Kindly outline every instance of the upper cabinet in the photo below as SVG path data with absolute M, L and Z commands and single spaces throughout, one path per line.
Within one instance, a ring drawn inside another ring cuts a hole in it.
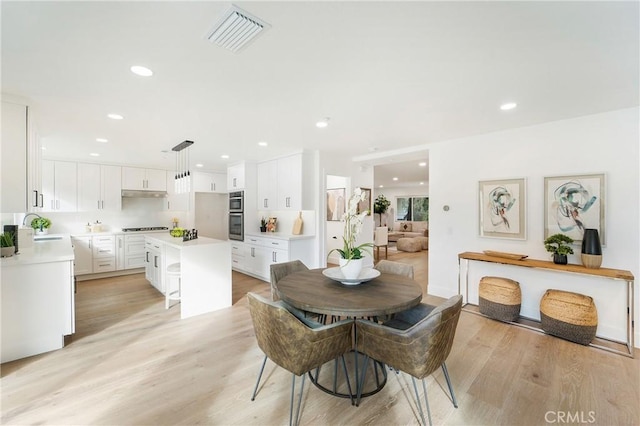
M 78 163 L 77 168 L 78 194 L 78 211 L 94 211 L 98 210 L 113 211 L 117 211 L 121 210 L 122 202 L 121 194 L 122 184 L 122 168 L 118 166 L 102 165 L 96 164 Z
M 258 209 L 287 210 L 313 210 L 313 191 L 309 190 L 312 183 L 314 166 L 312 156 L 307 153 L 301 153 L 258 164 Z
M 232 191 L 245 189 L 246 182 L 245 175 L 245 163 L 241 163 L 236 165 L 230 166 L 228 167 L 227 176 L 227 190 Z
M 227 191 L 227 176 L 223 173 L 216 173 L 194 172 L 192 175 L 192 182 L 193 192 L 224 193 Z
M 29 108 L 25 104 L 9 102 L 3 100 L 1 118 L 1 191 L 1 199 L 2 213 L 15 213 L 31 211 L 39 211 L 44 199 L 41 192 L 41 180 L 40 169 L 41 153 L 38 137 Z
M 122 189 L 127 190 L 144 190 L 167 191 L 167 175 L 165 170 L 148 169 L 129 167 L 122 167 Z
M 75 162 L 43 160 L 42 165 L 43 195 L 43 211 L 73 212 L 77 211 L 77 167 Z
M 258 209 L 277 209 L 277 193 L 278 189 L 276 184 L 278 176 L 278 166 L 277 161 L 268 161 L 257 164 L 257 205 Z

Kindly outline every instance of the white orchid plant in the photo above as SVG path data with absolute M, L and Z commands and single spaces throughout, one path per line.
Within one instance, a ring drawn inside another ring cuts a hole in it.
M 372 253 L 369 249 L 373 247 L 373 243 L 364 243 L 356 246 L 356 240 L 362 229 L 364 221 L 364 217 L 369 214 L 368 209 L 358 214 L 358 204 L 366 199 L 366 194 L 359 187 L 354 190 L 354 194 L 349 199 L 347 205 L 347 210 L 341 219 L 344 224 L 343 245 L 343 249 L 334 249 L 329 252 L 329 256 L 334 251 L 339 252 L 342 259 L 350 260 L 363 258 L 363 252 Z

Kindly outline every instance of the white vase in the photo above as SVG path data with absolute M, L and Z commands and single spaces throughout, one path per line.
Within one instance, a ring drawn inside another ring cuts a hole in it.
M 349 260 L 340 258 L 339 263 L 342 274 L 347 279 L 353 280 L 358 278 L 363 267 L 363 259 L 353 259 Z
M 12 257 L 15 251 L 15 246 L 11 246 L 9 247 L 2 247 L 0 250 L 1 257 Z

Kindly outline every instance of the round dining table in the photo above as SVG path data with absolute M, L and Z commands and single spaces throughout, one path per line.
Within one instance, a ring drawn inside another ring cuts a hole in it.
M 323 269 L 314 269 L 290 274 L 278 281 L 276 291 L 282 300 L 300 310 L 322 315 L 326 318 L 344 317 L 355 318 L 378 318 L 406 310 L 419 304 L 422 298 L 422 290 L 420 285 L 412 279 L 401 275 L 384 273 L 368 281 L 355 285 L 344 284 L 323 274 Z M 382 389 L 386 383 L 387 375 L 384 365 L 376 361 L 373 364 L 373 375 L 376 382 L 362 383 L 358 379 L 359 375 L 359 355 L 354 346 L 354 368 L 356 381 L 362 389 L 359 393 L 361 397 L 373 395 Z M 332 395 L 344 398 L 350 398 L 353 405 L 356 394 L 352 389 L 346 368 L 345 372 L 348 391 L 339 391 L 337 381 L 337 362 L 332 377 L 321 378 L 319 368 L 314 375 L 309 371 L 309 377 L 318 388 Z M 357 340 L 357 329 L 353 336 Z
M 320 314 L 343 317 L 380 317 L 403 311 L 419 304 L 422 298 L 422 288 L 415 280 L 401 275 L 384 273 L 373 279 L 356 285 L 347 285 L 326 276 L 322 273 L 323 269 L 313 269 L 307 271 L 292 273 L 278 281 L 276 290 L 281 299 L 300 310 Z

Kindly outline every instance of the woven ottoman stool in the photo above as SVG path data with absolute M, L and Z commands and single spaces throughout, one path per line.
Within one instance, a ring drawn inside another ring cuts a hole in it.
M 480 313 L 497 320 L 507 322 L 516 321 L 519 317 L 521 305 L 521 290 L 518 282 L 507 278 L 489 276 L 485 276 L 480 280 L 479 287 L 479 309 Z
M 401 251 L 410 252 L 417 252 L 422 250 L 422 243 L 415 238 L 399 238 L 396 244 L 397 249 Z
M 415 237 L 412 239 L 420 241 L 422 250 L 428 250 L 428 237 Z
M 592 298 L 585 295 L 560 290 L 548 289 L 542 298 L 540 304 L 541 326 L 546 333 L 571 341 L 584 345 L 588 345 L 592 341 L 595 336 L 597 325 L 597 312 L 595 304 Z

